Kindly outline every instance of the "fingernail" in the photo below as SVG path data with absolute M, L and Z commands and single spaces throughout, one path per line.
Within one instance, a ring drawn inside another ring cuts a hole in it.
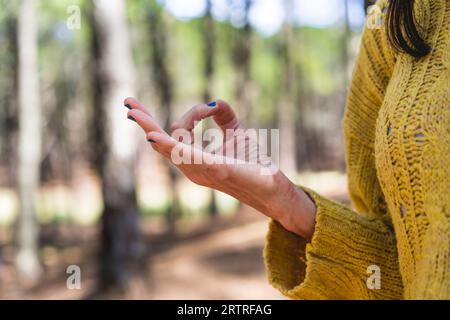
M 212 107 L 210 108 L 216 107 L 217 103 L 218 102 L 215 101 L 208 103 L 208 107 Z
M 146 140 L 151 143 L 155 143 L 157 142 L 151 139 Z
M 130 110 L 133 108 L 128 104 L 123 105 Z
M 136 122 L 137 122 L 132 116 L 128 116 L 128 119 L 133 121 Z

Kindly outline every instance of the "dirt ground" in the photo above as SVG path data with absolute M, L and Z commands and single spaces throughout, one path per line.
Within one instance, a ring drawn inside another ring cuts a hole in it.
M 133 280 L 127 299 L 282 299 L 281 295 L 268 284 L 263 264 L 262 253 L 268 220 L 246 208 L 238 219 L 220 221 L 214 231 L 205 231 L 203 227 L 197 227 L 195 231 L 177 239 L 175 243 L 168 245 L 162 240 L 154 246 L 146 277 Z M 0 299 L 82 299 L 90 296 L 95 286 L 95 260 L 92 256 L 91 249 L 66 248 L 61 250 L 52 258 L 47 258 L 45 273 L 41 282 L 34 286 L 26 288 L 18 285 L 13 271 L 9 272 L 10 280 L 3 283 Z M 67 290 L 65 269 L 71 264 L 80 265 L 82 274 L 81 290 Z M 109 296 L 106 298 L 124 298 L 121 296 Z
M 222 218 L 212 221 L 202 221 L 194 225 L 181 226 L 182 233 L 175 238 L 168 238 L 154 232 L 162 228 L 154 221 L 143 221 L 143 227 L 151 252 L 148 259 L 147 275 L 132 280 L 131 291 L 125 296 L 110 296 L 96 298 L 157 299 L 283 299 L 283 296 L 268 284 L 263 262 L 262 254 L 268 219 L 244 206 L 235 216 Z M 81 233 L 68 227 L 62 230 L 44 230 L 47 237 L 58 237 L 58 248 L 48 245 L 41 249 L 45 267 L 42 281 L 32 286 L 22 286 L 17 282 L 13 264 L 13 248 L 2 248 L 3 263 L 0 263 L 0 299 L 83 299 L 91 297 L 95 287 L 96 273 L 96 228 L 86 229 Z M 66 267 L 72 264 L 81 266 L 81 290 L 68 290 L 66 284 L 67 276 Z M 332 197 L 345 202 L 345 194 L 333 193 Z

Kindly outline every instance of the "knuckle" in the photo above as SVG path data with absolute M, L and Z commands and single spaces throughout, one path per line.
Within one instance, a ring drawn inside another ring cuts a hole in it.
M 213 182 L 223 183 L 229 180 L 230 176 L 229 172 L 226 168 L 225 166 L 217 165 L 211 165 L 208 170 L 210 174 L 211 174 L 213 178 Z
M 206 186 L 207 180 L 202 174 L 194 170 L 193 169 L 192 165 L 188 165 L 186 166 L 182 166 L 181 168 L 184 174 L 189 180 L 195 184 L 202 186 Z
M 164 157 L 168 159 L 172 159 L 172 155 L 171 150 L 170 150 L 167 148 L 160 148 L 159 151 Z
M 175 121 L 170 127 L 171 132 L 172 132 L 180 128 L 180 124 L 181 125 L 179 121 Z
M 193 111 L 194 118 L 200 120 L 202 116 L 202 113 L 203 105 L 197 105 L 195 106 L 194 106 L 192 111 Z
M 194 176 L 190 176 L 192 177 L 188 177 L 190 181 L 200 186 L 207 186 L 206 180 L 201 178 L 202 177 Z

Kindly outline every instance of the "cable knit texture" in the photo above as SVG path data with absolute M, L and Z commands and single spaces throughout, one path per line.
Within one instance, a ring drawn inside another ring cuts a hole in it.
M 417 0 L 415 10 L 418 23 L 424 27 L 423 35 L 432 48 L 431 54 L 420 60 L 396 51 L 389 44 L 384 26 L 380 29 L 365 29 L 349 93 L 343 124 L 346 149 L 346 157 L 349 191 L 354 211 L 326 198 L 307 188 L 303 188 L 315 202 L 317 207 L 316 229 L 311 243 L 287 231 L 275 221 L 270 222 L 264 254 L 266 267 L 271 284 L 291 299 L 450 299 L 450 0 Z M 381 289 L 369 289 L 367 283 L 369 277 L 368 266 L 378 266 L 381 273 Z M 380 0 L 377 5 L 388 10 L 388 1 Z

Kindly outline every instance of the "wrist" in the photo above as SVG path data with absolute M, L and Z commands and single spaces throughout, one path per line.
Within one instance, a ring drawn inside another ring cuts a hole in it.
M 288 190 L 280 188 L 273 207 L 273 213 L 271 216 L 281 224 L 285 229 L 302 237 L 308 240 L 311 240 L 315 229 L 316 205 L 306 192 L 289 181 L 290 185 Z

